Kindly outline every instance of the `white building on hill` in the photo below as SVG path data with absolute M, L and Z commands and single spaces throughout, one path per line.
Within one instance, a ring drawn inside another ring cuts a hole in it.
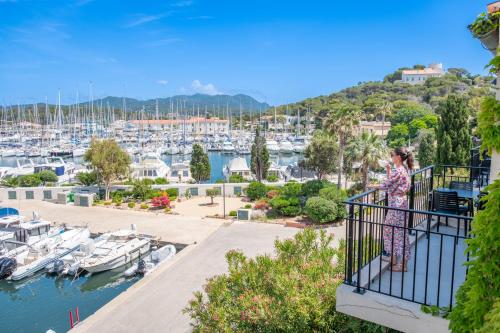
M 428 78 L 433 77 L 438 77 L 443 76 L 445 72 L 441 63 L 434 63 L 436 64 L 431 64 L 427 67 L 423 69 L 411 69 L 402 71 L 402 78 L 401 82 L 405 83 L 414 84 L 423 84 Z

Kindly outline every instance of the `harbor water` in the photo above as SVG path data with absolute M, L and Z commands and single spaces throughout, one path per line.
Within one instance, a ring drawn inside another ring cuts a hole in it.
M 250 154 L 238 156 L 237 154 L 227 154 L 219 152 L 208 152 L 211 168 L 211 174 L 209 182 L 213 182 L 224 178 L 223 171 L 223 167 L 229 163 L 231 159 L 238 157 L 244 157 L 247 161 L 247 162 L 250 167 Z M 295 153 L 293 154 L 270 155 L 270 160 L 275 162 L 281 166 L 286 166 L 299 160 L 301 155 Z M 190 160 L 190 155 L 162 155 L 161 157 L 169 167 L 172 163 L 185 161 L 186 160 Z M 0 156 L 0 167 L 16 167 L 16 162 L 19 157 L 11 157 L 1 158 Z M 32 158 L 33 162 L 42 162 L 43 158 Z M 73 162 L 78 163 L 82 161 L 81 158 L 76 158 Z M 73 161 L 73 159 L 69 157 L 68 161 Z
M 76 279 L 61 277 L 46 276 L 45 272 L 18 282 L 0 280 L 0 332 L 17 333 L 45 332 L 50 329 L 57 333 L 66 332 L 70 329 L 69 311 L 73 309 L 73 317 L 77 306 L 79 310 L 80 321 L 91 315 L 100 308 L 132 285 L 139 278 L 126 279 L 121 275 L 127 267 L 92 275 L 83 275 Z

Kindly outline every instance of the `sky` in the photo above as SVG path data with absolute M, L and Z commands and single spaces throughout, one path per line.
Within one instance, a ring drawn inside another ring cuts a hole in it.
M 274 105 L 296 102 L 305 98 L 331 93 L 360 82 L 379 80 L 399 67 L 442 62 L 445 67 L 463 67 L 473 73 L 486 74 L 484 67 L 491 56 L 470 34 L 466 27 L 492 1 L 462 0 L 297 1 L 267 0 L 137 0 L 0 0 L 0 105 L 45 101 L 56 102 L 59 90 L 63 103 L 88 100 L 91 94 L 95 98 L 110 96 L 124 96 L 143 99 L 193 93 L 228 94 L 244 93 Z

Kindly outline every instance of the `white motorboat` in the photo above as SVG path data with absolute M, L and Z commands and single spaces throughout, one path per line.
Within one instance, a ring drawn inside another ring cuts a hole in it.
M 122 230 L 111 233 L 104 243 L 97 245 L 92 255 L 82 260 L 80 266 L 83 270 L 94 273 L 110 270 L 123 266 L 148 253 L 150 248 L 150 239 L 146 238 L 137 238 L 135 230 Z
M 224 141 L 222 147 L 222 152 L 225 153 L 233 153 L 235 152 L 235 148 L 231 141 Z
M 175 145 L 171 145 L 167 147 L 166 147 L 164 151 L 166 154 L 171 155 L 176 155 L 180 153 L 180 152 L 179 148 Z
M 190 169 L 190 166 L 189 161 L 183 161 L 185 162 L 180 162 L 172 163 L 170 167 L 170 171 L 171 170 L 167 179 L 169 182 L 174 183 L 188 182 L 192 180 L 193 180 Z
M 11 274 L 10 279 L 15 280 L 20 280 L 32 275 L 43 269 L 52 262 L 71 253 L 79 248 L 81 244 L 90 238 L 90 231 L 86 228 L 69 230 L 52 237 L 47 238 L 41 241 L 41 245 L 36 247 L 30 246 L 28 250 L 17 255 L 16 258 L 18 268 Z
M 35 166 L 32 160 L 30 159 L 25 160 L 19 159 L 17 159 L 16 163 L 16 167 L 12 168 L 5 173 L 4 177 L 15 177 L 32 174 L 35 172 Z
M 59 259 L 54 261 L 45 267 L 48 274 L 67 275 L 74 276 L 78 274 L 81 269 L 81 262 L 86 258 L 90 257 L 95 250 L 96 246 L 99 246 L 106 242 L 110 234 L 104 234 L 95 239 L 90 238 L 80 244 L 79 249 L 70 253 L 67 255 Z
M 80 157 L 84 155 L 87 149 L 85 148 L 77 148 L 79 147 L 72 149 L 72 156 L 75 157 Z
M 281 141 L 279 145 L 279 152 L 285 154 L 290 154 L 294 152 L 294 147 L 290 141 L 284 140 L 285 141 Z
M 166 261 L 172 258 L 176 253 L 176 249 L 174 245 L 169 244 L 161 248 L 153 251 L 149 255 L 135 263 L 122 274 L 127 277 L 131 277 L 137 275 L 146 275 L 150 273 L 158 267 L 161 263 Z
M 52 170 L 58 177 L 58 183 L 62 183 L 70 181 L 75 175 L 75 167 L 74 163 L 69 162 L 65 162 L 61 157 L 48 157 L 43 161 L 45 162 L 35 165 L 34 169 L 35 173 L 37 173 L 43 170 Z
M 280 148 L 278 144 L 275 140 L 267 140 L 266 144 L 267 150 L 268 150 L 270 154 L 278 154 L 280 150 Z
M 251 171 L 249 167 L 245 158 L 239 157 L 231 160 L 228 165 L 224 166 L 223 171 L 224 177 L 225 175 L 226 180 L 229 180 L 231 176 L 235 176 L 238 175 L 242 177 L 246 180 L 250 180 L 251 178 Z
M 133 163 L 131 167 L 132 173 L 132 178 L 141 180 L 144 179 L 155 179 L 159 177 L 167 177 L 170 172 L 170 169 L 163 160 L 160 159 L 158 155 L 152 153 L 148 153 L 143 156 L 138 163 Z

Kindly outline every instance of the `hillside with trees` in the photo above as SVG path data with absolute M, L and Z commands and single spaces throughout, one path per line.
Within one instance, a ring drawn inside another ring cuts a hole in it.
M 433 114 L 436 107 L 451 94 L 463 95 L 467 99 L 474 116 L 479 110 L 481 98 L 492 94 L 490 89 L 493 78 L 470 74 L 467 70 L 459 68 L 449 68 L 443 77 L 430 78 L 420 85 L 413 85 L 396 81 L 401 78 L 401 71 L 406 68 L 399 68 L 393 73 L 386 75 L 382 81 L 362 82 L 355 86 L 346 88 L 334 93 L 306 99 L 292 104 L 276 106 L 277 114 L 285 114 L 288 107 L 289 114 L 294 115 L 299 111 L 304 112 L 309 109 L 322 120 L 329 111 L 332 103 L 338 101 L 348 102 L 358 106 L 362 111 L 364 120 L 380 120 L 384 118 L 394 124 L 399 123 L 401 119 L 397 115 L 399 110 L 408 113 Z M 414 68 L 420 68 L 421 65 L 415 65 Z M 268 112 L 275 112 L 271 108 Z M 406 117 L 405 122 L 410 118 Z

